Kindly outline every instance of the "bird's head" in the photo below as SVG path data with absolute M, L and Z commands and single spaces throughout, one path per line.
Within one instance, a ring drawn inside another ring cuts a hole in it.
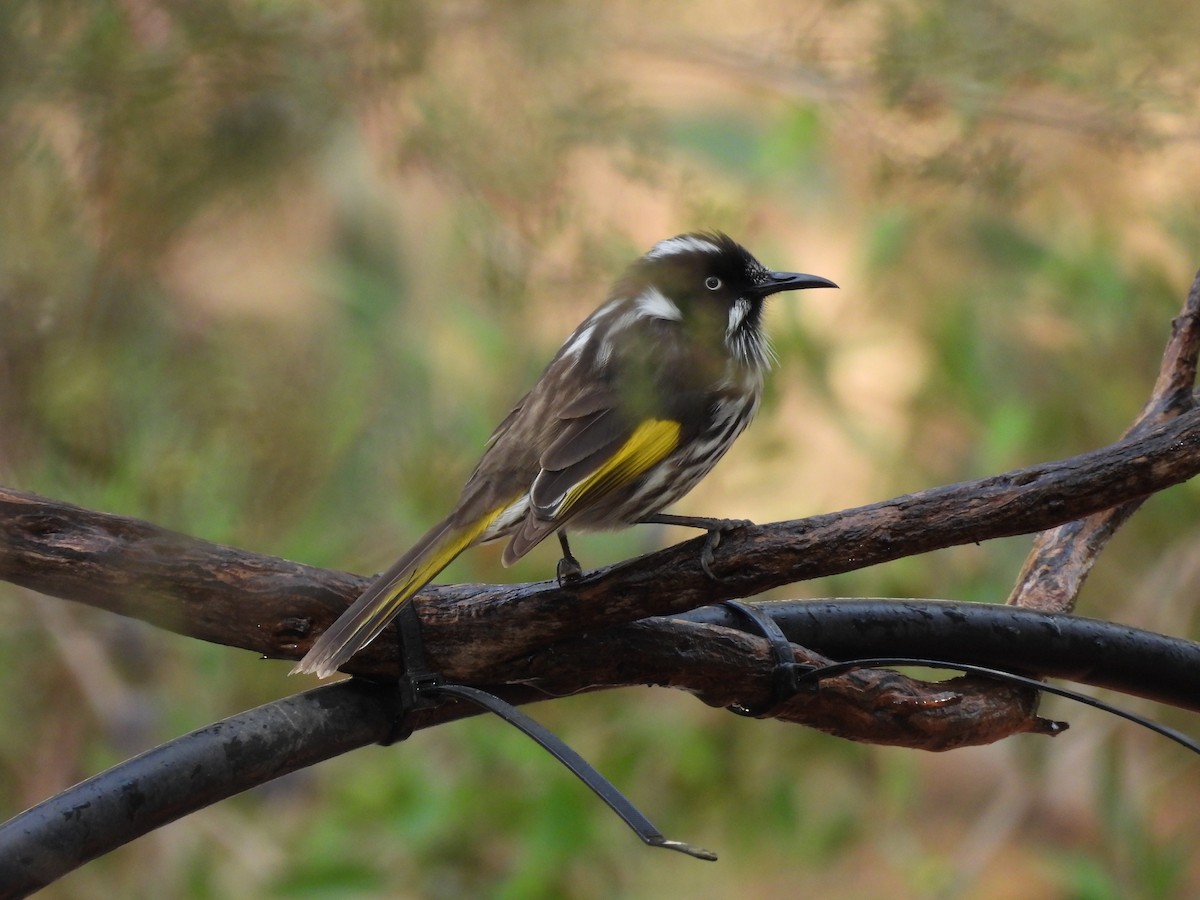
M 770 352 L 761 325 L 763 303 L 769 295 L 780 292 L 838 285 L 820 276 L 769 270 L 736 241 L 721 233 L 687 233 L 659 242 L 634 264 L 629 275 L 645 314 L 678 321 L 697 338 L 722 342 L 729 354 L 742 364 L 760 369 L 767 365 Z

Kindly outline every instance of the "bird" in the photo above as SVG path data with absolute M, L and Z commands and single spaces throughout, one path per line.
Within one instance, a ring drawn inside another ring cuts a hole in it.
M 450 514 L 431 528 L 366 590 L 317 640 L 291 672 L 328 677 L 379 634 L 409 600 L 468 547 L 507 537 L 501 563 L 510 566 L 550 535 L 557 534 L 563 554 L 557 572 L 560 584 L 579 578 L 582 570 L 569 547 L 566 530 L 613 530 L 648 521 L 706 528 L 712 537 L 732 521 L 661 514 L 703 479 L 751 421 L 760 405 L 765 375 L 775 358 L 763 325 L 764 302 L 771 294 L 838 285 L 817 275 L 771 271 L 735 240 L 720 232 L 691 232 L 657 242 L 616 281 L 605 301 L 572 332 L 530 389 L 494 430 Z

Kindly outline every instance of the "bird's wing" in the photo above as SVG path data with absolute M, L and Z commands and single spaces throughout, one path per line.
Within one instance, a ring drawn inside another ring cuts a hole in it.
M 556 439 L 540 457 L 541 470 L 534 481 L 530 495 L 531 511 L 536 517 L 561 522 L 594 503 L 602 497 L 632 481 L 663 460 L 678 447 L 682 423 L 660 414 L 636 418 L 623 413 L 614 398 L 611 405 L 583 417 L 569 420 Z
M 539 468 L 530 488 L 528 512 L 504 552 L 502 561 L 509 566 L 551 533 L 643 475 L 672 454 L 684 439 L 684 398 L 690 396 L 695 404 L 708 403 L 708 399 L 673 382 L 678 381 L 681 364 L 672 352 L 677 342 L 667 323 L 654 322 L 639 336 L 626 331 L 620 348 L 570 399 L 559 396 L 539 422 L 545 442 L 538 459 Z

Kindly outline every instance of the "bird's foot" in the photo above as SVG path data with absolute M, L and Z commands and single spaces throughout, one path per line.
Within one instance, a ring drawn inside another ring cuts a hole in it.
M 575 557 L 564 557 L 559 560 L 557 565 L 556 574 L 557 582 L 560 587 L 564 587 L 577 581 L 581 580 L 583 572 L 582 567 Z
M 707 517 L 696 517 L 667 514 L 655 514 L 639 520 L 644 523 L 672 525 L 702 529 L 708 532 L 700 556 L 700 564 L 703 572 L 711 579 L 718 582 L 726 580 L 712 571 L 712 566 L 715 561 L 715 552 L 719 546 L 723 535 L 741 528 L 753 526 L 753 521 L 742 519 L 723 519 Z
M 563 587 L 578 581 L 582 578 L 583 570 L 581 565 L 571 552 L 565 531 L 558 531 L 558 537 L 563 554 L 557 565 L 556 576 L 559 587 Z
M 736 530 L 753 525 L 752 521 L 732 519 L 728 520 L 716 520 L 715 524 L 708 528 L 705 542 L 700 555 L 700 565 L 705 574 L 714 581 L 721 582 L 726 580 L 712 571 L 712 566 L 715 561 L 715 553 L 720 545 L 723 535 Z

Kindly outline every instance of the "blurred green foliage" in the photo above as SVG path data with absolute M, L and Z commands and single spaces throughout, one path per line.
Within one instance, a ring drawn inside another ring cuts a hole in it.
M 771 264 L 823 273 L 843 285 L 837 295 L 772 306 L 769 322 L 781 359 L 760 421 L 685 506 L 696 513 L 788 519 L 1083 451 L 1115 439 L 1143 403 L 1200 244 L 1196 156 L 1197 6 L 1180 2 L 964 3 L 891 0 L 572 4 L 545 2 L 40 2 L 11 0 L 0 7 L 0 472 L 3 483 L 313 564 L 377 571 L 447 508 L 490 431 L 624 264 L 655 240 L 691 228 L 726 228 Z M 493 721 L 470 721 L 327 763 L 183 820 L 66 877 L 46 897 L 612 897 L 617 896 L 1176 897 L 1200 891 L 1200 868 L 1186 848 L 1200 821 L 1191 797 L 1200 786 L 1176 749 L 1074 709 L 1050 709 L 1078 726 L 1049 747 L 1033 738 L 933 758 L 853 745 L 772 723 L 743 721 L 668 692 L 644 690 L 563 700 L 534 710 L 632 796 L 670 834 L 723 852 L 716 868 L 641 849 L 605 810 L 523 739 Z M 141 749 L 305 685 L 284 679 L 287 667 L 0 585 L 1 803 L 11 813 Z M 1188 485 L 1153 499 L 1105 554 L 1080 611 L 1196 637 L 1196 490 Z M 895 595 L 1002 601 L 1029 543 L 1016 539 L 932 554 L 781 591 L 780 596 Z M 544 579 L 554 568 L 549 550 L 504 573 L 493 550 L 481 547 L 447 570 L 444 579 Z M 648 528 L 581 541 L 585 561 L 609 561 L 657 547 L 673 535 Z

